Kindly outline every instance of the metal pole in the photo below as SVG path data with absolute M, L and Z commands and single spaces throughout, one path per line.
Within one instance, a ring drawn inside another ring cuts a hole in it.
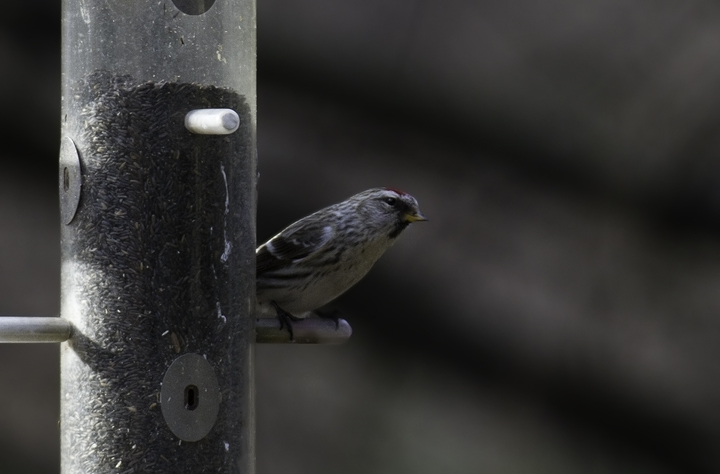
M 346 342 L 352 334 L 352 329 L 346 320 L 340 319 L 336 322 L 330 319 L 310 318 L 294 322 L 293 326 L 295 338 L 291 340 L 289 331 L 280 325 L 279 320 L 274 318 L 261 317 L 256 319 L 256 343 L 332 344 L 340 344 Z M 0 343 L 57 343 L 66 341 L 72 336 L 72 326 L 67 319 L 56 317 L 34 317 L 0 316 Z
M 254 472 L 254 405 L 253 398 L 255 201 L 256 197 L 255 98 L 255 6 L 253 0 L 111 0 L 103 2 L 63 0 L 62 141 L 59 178 L 62 222 L 61 316 L 73 325 L 72 336 L 61 345 L 61 467 L 63 474 L 111 472 L 146 473 Z M 195 115 L 185 124 L 189 111 L 222 108 L 221 114 Z
M 72 326 L 68 321 L 62 318 L 54 317 L 20 317 L 4 316 L 0 318 L 0 343 L 16 343 L 61 342 L 68 340 L 72 332 Z
M 339 344 L 347 342 L 353 332 L 347 320 L 339 319 L 337 323 L 332 319 L 310 318 L 294 322 L 293 327 L 294 340 L 290 340 L 290 332 L 286 329 L 282 328 L 278 319 L 262 317 L 256 320 L 256 343 L 286 343 L 309 344 Z

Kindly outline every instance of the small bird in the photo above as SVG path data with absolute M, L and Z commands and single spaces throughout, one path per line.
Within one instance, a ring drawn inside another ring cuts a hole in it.
M 299 220 L 286 228 L 256 249 L 257 304 L 261 312 L 273 308 L 282 325 L 287 325 L 292 341 L 293 333 L 291 321 L 305 318 L 313 311 L 332 301 L 361 280 L 375 263 L 410 223 L 429 220 L 420 212 L 416 199 L 407 193 L 391 188 L 373 188 L 355 195 L 342 202 L 329 206 Z

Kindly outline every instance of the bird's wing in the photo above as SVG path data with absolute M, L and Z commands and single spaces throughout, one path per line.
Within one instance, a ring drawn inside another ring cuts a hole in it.
M 309 257 L 324 247 L 335 235 L 334 227 L 319 225 L 313 226 L 306 223 L 297 222 L 284 230 L 256 250 L 256 263 L 258 275 L 268 271 L 272 271 L 276 269 Z

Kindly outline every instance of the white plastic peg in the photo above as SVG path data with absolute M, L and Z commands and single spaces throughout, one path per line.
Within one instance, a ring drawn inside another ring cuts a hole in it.
M 196 109 L 187 113 L 185 117 L 185 127 L 191 132 L 196 134 L 211 135 L 224 135 L 233 133 L 238 129 L 240 120 L 238 115 L 233 109 Z

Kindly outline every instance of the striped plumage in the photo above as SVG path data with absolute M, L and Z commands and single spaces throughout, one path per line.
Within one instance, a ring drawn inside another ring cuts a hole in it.
M 387 188 L 373 188 L 357 194 L 342 202 L 322 209 L 290 225 L 256 250 L 257 278 L 257 299 L 259 307 L 268 307 L 272 302 L 295 317 L 300 318 L 331 301 L 358 282 L 411 222 L 428 220 L 420 213 L 416 199 L 404 192 Z

